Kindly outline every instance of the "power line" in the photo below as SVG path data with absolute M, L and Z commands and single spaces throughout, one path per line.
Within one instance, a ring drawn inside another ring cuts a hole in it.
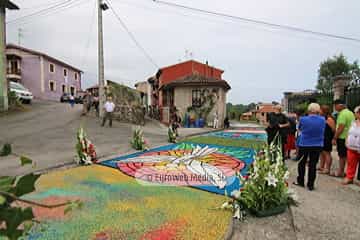
M 90 26 L 88 38 L 86 43 L 85 50 L 84 49 L 83 55 L 81 59 L 82 65 L 84 65 L 85 59 L 88 55 L 88 52 L 90 45 L 92 34 L 95 24 L 95 16 L 97 7 L 97 3 L 96 0 L 94 0 L 94 7 L 93 12 L 91 16 L 91 24 Z
M 63 2 L 55 4 L 50 7 L 45 8 L 27 15 L 8 21 L 7 24 L 14 24 L 18 23 L 22 24 L 26 24 L 33 20 L 37 19 L 38 17 L 42 17 L 68 9 L 77 6 L 82 1 L 80 0 L 67 0 Z
M 56 4 L 64 1 L 62 0 L 63 1 L 58 1 L 50 3 L 45 3 L 37 5 L 31 6 L 32 7 L 21 8 L 21 10 L 28 10 L 38 8 L 52 6 L 50 5 Z
M 316 35 L 324 37 L 339 39 L 344 40 L 358 42 L 360 42 L 360 39 L 338 35 L 320 32 L 305 29 L 297 27 L 289 26 L 290 25 L 277 24 L 269 22 L 253 19 L 236 16 L 223 13 L 216 12 L 187 6 L 179 4 L 167 2 L 159 0 L 152 0 L 153 2 L 169 6 L 183 9 L 213 15 L 223 17 L 230 18 L 246 22 L 260 25 L 274 27 L 280 29 L 291 31 L 304 33 L 309 34 Z
M 57 8 L 69 3 L 74 0 L 67 0 L 65 1 L 60 2 L 62 3 L 57 3 L 46 8 L 39 10 L 27 15 L 8 21 L 7 24 L 11 24 L 30 18 L 36 16 L 40 14 L 45 13 L 52 10 L 53 9 Z
M 63 12 L 66 10 L 71 9 L 88 2 L 88 0 L 82 0 L 84 1 L 79 0 L 78 1 L 66 6 L 61 7 L 63 8 L 58 8 L 43 14 L 40 16 L 35 17 L 30 19 L 31 20 L 26 21 L 26 20 L 19 23 L 19 25 L 24 25 L 29 24 L 37 20 L 41 20 L 46 17 L 54 16 L 55 14 Z
M 154 60 L 147 52 L 143 46 L 138 42 L 134 35 L 126 25 L 124 22 L 116 12 L 114 8 L 112 6 L 110 2 L 110 0 L 106 0 L 109 5 L 110 8 L 116 18 L 125 30 L 136 45 L 143 53 L 146 58 L 158 69 L 159 67 Z

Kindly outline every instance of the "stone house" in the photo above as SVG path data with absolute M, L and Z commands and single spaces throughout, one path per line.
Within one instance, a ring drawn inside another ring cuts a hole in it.
M 45 100 L 59 101 L 62 94 L 66 92 L 75 96 L 79 90 L 81 91 L 82 72 L 81 70 L 66 63 L 60 60 L 43 53 L 12 44 L 8 44 L 6 47 L 7 71 L 7 80 L 21 83 L 33 93 L 34 98 Z
M 254 113 L 250 111 L 251 112 L 246 112 L 242 114 L 241 113 L 240 120 L 242 120 L 249 121 L 253 119 L 251 118 L 253 118 L 255 114 Z
M 139 82 L 135 84 L 135 87 L 138 92 L 140 92 L 141 98 L 141 102 L 143 106 L 151 106 L 151 88 L 150 84 L 146 81 L 142 81 L 144 82 Z
M 190 115 L 193 119 L 198 118 L 204 118 L 206 122 L 211 123 L 217 113 L 219 121 L 219 126 L 223 127 L 223 121 L 226 115 L 226 96 L 231 87 L 226 81 L 222 79 L 223 70 L 192 60 L 161 68 L 154 77 L 149 78 L 148 82 L 151 84 L 151 106 L 160 110 L 160 120 L 164 123 L 168 124 L 175 108 L 183 120 L 186 114 Z
M 255 113 L 257 121 L 261 124 L 266 124 L 264 123 L 268 122 L 268 118 L 270 114 L 276 112 L 275 107 L 275 105 L 271 103 L 260 103 L 262 104 L 257 104 Z

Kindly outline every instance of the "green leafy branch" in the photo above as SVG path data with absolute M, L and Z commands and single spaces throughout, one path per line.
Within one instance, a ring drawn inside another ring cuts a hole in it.
M 19 177 L 5 176 L 0 176 L 0 227 L 0 236 L 5 236 L 11 240 L 15 240 L 29 233 L 32 228 L 34 223 L 38 223 L 36 220 L 31 207 L 24 208 L 18 207 L 13 204 L 15 202 L 22 202 L 31 205 L 50 209 L 65 206 L 69 206 L 64 210 L 64 214 L 76 208 L 82 207 L 82 203 L 80 200 L 72 201 L 68 201 L 63 203 L 48 205 L 25 199 L 20 197 L 35 191 L 35 184 L 41 175 L 39 174 L 32 173 Z M 22 166 L 29 165 L 35 166 L 35 163 L 27 157 L 21 156 L 20 161 Z

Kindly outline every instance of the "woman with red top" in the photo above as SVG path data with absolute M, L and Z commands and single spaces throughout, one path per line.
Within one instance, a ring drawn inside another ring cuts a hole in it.
M 285 157 L 286 159 L 290 159 L 292 150 L 296 150 L 295 141 L 296 143 L 296 137 L 295 139 L 297 129 L 296 126 L 296 119 L 291 117 L 288 118 L 288 119 L 290 126 L 288 129 L 287 141 L 285 145 Z
M 357 167 L 358 167 L 360 160 L 360 106 L 357 106 L 354 111 L 356 116 L 356 119 L 352 124 L 349 130 L 348 136 L 346 140 L 347 152 L 347 161 L 348 159 L 347 165 L 346 176 L 343 183 L 344 185 L 353 183 L 353 180 L 355 176 Z

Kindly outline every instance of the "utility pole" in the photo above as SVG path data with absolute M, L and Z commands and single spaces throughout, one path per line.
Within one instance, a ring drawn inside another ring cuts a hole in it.
M 6 9 L 15 10 L 19 9 L 18 6 L 17 6 L 10 1 L 9 0 L 5 0 L 0 2 L 0 112 L 3 111 L 7 111 L 8 109 L 8 84 L 6 76 Z
M 103 4 L 103 0 L 98 0 L 98 72 L 99 84 L 98 82 L 99 90 L 99 116 L 102 118 L 104 115 L 104 104 L 106 99 L 105 92 L 104 67 L 104 59 L 103 38 L 103 26 L 102 11 L 108 10 L 108 6 L 104 3 Z

